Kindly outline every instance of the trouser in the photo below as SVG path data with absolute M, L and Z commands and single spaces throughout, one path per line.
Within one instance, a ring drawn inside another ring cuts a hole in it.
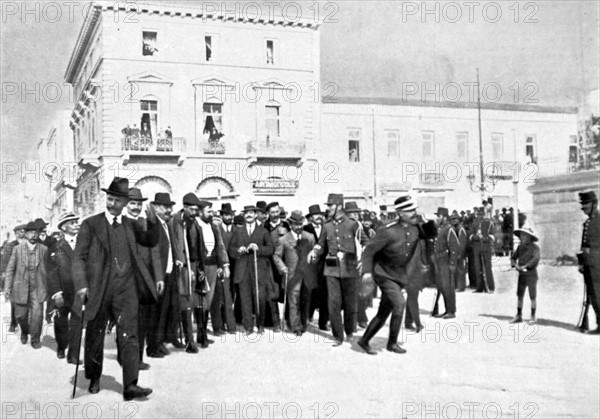
M 208 298 L 206 294 L 197 293 L 197 297 L 199 302 L 199 306 L 194 308 L 194 316 L 196 321 L 197 329 L 197 335 L 196 342 L 206 346 L 208 341 L 207 330 L 208 321 L 209 313 L 209 306 L 207 303 Z
M 152 330 L 148 336 L 148 344 L 147 353 L 155 352 L 160 344 L 166 342 L 174 342 L 177 338 L 177 331 L 179 323 L 180 314 L 178 296 L 179 298 L 175 274 L 170 272 L 165 279 L 165 286 L 163 294 L 158 297 L 158 303 L 152 307 L 151 317 Z
M 219 329 L 215 329 L 213 313 L 217 310 L 213 310 L 212 305 L 215 294 L 217 280 L 217 276 L 218 264 L 208 264 L 204 266 L 204 273 L 209 286 L 209 291 L 205 294 L 203 294 L 204 298 L 203 305 L 204 309 L 208 314 L 210 311 L 211 318 L 213 322 L 212 327 L 214 332 Z M 208 315 L 206 317 L 206 325 L 208 322 Z
M 593 308 L 596 315 L 596 320 L 598 325 L 600 326 L 600 265 L 591 266 L 589 265 L 584 265 L 584 279 L 587 291 L 587 296 L 588 302 L 590 302 Z
M 328 302 L 327 281 L 325 276 L 319 274 L 318 279 L 318 286 L 312 291 L 310 312 L 308 317 L 313 318 L 314 312 L 318 307 L 319 313 L 318 326 L 322 329 L 326 328 L 329 319 Z
M 69 359 L 78 359 L 79 357 L 80 336 L 79 335 L 81 331 L 81 318 L 72 310 L 70 306 L 62 305 L 64 306 L 58 309 L 58 314 L 54 320 L 54 332 L 58 350 L 64 350 L 68 348 L 67 357 Z
M 107 321 L 111 319 L 116 321 L 116 334 L 118 350 L 122 362 L 123 380 L 123 388 L 125 389 L 132 384 L 137 384 L 139 371 L 139 344 L 137 335 L 138 299 L 133 277 L 129 277 L 127 282 L 117 289 L 107 288 L 101 304 L 95 318 L 88 321 L 86 330 L 84 360 L 86 379 L 98 379 L 102 376 L 105 332 Z
M 233 311 L 232 298 L 230 287 L 231 278 L 217 278 L 214 295 L 210 311 L 213 332 L 218 332 L 224 330 L 224 323 L 226 324 L 228 331 L 235 330 L 236 324 Z
M 442 257 L 437 260 L 438 268 L 438 282 L 437 280 L 438 290 L 442 295 L 444 299 L 445 312 L 451 314 L 456 314 L 456 297 L 455 290 L 454 273 L 450 272 L 449 262 L 447 257 Z
M 332 332 L 335 339 L 341 342 L 344 338 L 344 330 L 347 335 L 352 335 L 356 318 L 357 302 L 357 283 L 358 279 L 354 277 L 348 278 L 342 278 L 327 276 L 329 318 L 331 322 Z M 344 313 L 343 323 L 341 313 L 342 309 Z
M 191 308 L 181 311 L 181 315 L 182 329 L 184 335 L 185 343 L 188 344 L 194 342 L 193 333 L 192 310 Z M 198 331 L 198 335 L 200 335 L 201 331 Z
M 372 299 L 371 295 L 363 297 L 358 296 L 357 299 L 357 322 L 360 323 L 368 323 L 368 317 L 366 313 L 366 310 L 369 305 L 369 303 Z
M 473 248 L 471 248 L 468 253 L 468 270 L 469 288 L 477 288 L 477 277 L 475 261 L 474 252 Z
M 146 339 L 150 340 L 150 334 L 153 329 L 152 320 L 153 320 L 152 313 L 153 308 L 155 304 L 139 304 L 138 309 L 138 337 L 139 345 L 140 361 L 144 360 L 143 359 L 143 355 L 144 349 L 146 343 Z
M 27 304 L 19 304 L 15 303 L 15 318 L 21 330 L 21 335 L 26 335 L 31 334 L 31 343 L 40 342 L 43 323 L 43 307 L 44 301 L 39 301 L 37 294 L 37 290 L 30 287 Z
M 416 285 L 411 284 L 407 284 L 405 288 L 407 292 L 406 305 L 406 310 L 405 325 L 411 325 L 414 321 L 415 326 L 419 328 L 422 326 L 420 319 L 419 307 L 419 303 L 418 299 L 420 290 Z
M 10 327 L 15 328 L 17 327 L 18 323 L 16 319 L 15 311 L 16 311 L 15 307 L 15 303 L 12 303 L 11 301 L 11 318 Z
M 456 271 L 454 276 L 455 280 L 456 289 L 463 291 L 466 287 L 466 270 L 465 259 L 459 258 L 456 265 Z
M 296 332 L 297 331 L 306 330 L 308 327 L 308 322 L 312 290 L 309 290 L 306 286 L 305 281 L 301 280 L 293 283 L 291 287 L 288 283 L 288 299 L 287 299 L 289 315 L 289 319 L 292 331 Z
M 495 286 L 492 268 L 492 263 L 491 259 L 492 257 L 490 245 L 487 243 L 476 242 L 473 246 L 473 255 L 474 269 L 477 280 L 477 291 L 483 291 L 487 283 L 488 290 L 493 291 L 495 290 Z
M 252 276 L 248 274 L 239 284 L 239 296 L 241 300 L 242 320 L 243 325 L 247 332 L 253 330 L 253 319 L 252 315 L 254 307 L 254 313 L 257 314 L 256 319 L 257 327 L 262 327 L 264 324 L 266 303 L 268 295 L 267 294 L 267 287 L 265 283 L 258 283 L 258 308 L 256 305 L 256 283 Z
M 388 317 L 392 315 L 389 331 L 388 346 L 397 344 L 405 306 L 405 301 L 400 284 L 388 279 L 375 277 L 375 282 L 379 285 L 382 294 L 377 314 L 371 321 L 367 327 L 363 335 L 362 340 L 367 343 L 385 324 Z

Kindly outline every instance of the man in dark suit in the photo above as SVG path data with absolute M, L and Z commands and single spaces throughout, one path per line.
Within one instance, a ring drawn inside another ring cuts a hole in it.
M 25 242 L 25 230 L 26 224 L 16 225 L 14 229 L 15 240 L 8 243 L 4 246 L 2 256 L 1 262 L 2 288 L 4 288 L 6 281 L 6 269 L 11 256 L 13 248 L 22 242 Z M 16 320 L 15 313 L 15 305 L 11 301 L 11 318 L 10 325 L 8 331 L 10 333 L 14 333 L 18 325 Z
M 234 281 L 238 286 L 241 302 L 242 322 L 247 334 L 251 334 L 253 330 L 252 312 L 253 304 L 259 334 L 264 332 L 265 307 L 268 297 L 269 281 L 270 281 L 268 260 L 274 251 L 270 236 L 266 229 L 257 225 L 256 220 L 258 208 L 251 206 L 245 206 L 243 211 L 246 224 L 235 231 L 231 240 L 229 248 L 229 254 L 235 261 Z M 258 299 L 258 306 L 255 305 Z
M 155 268 L 157 290 L 159 294 L 157 304 L 154 308 L 151 322 L 154 327 L 148 342 L 147 355 L 154 358 L 161 358 L 171 353 L 165 344 L 170 343 L 180 349 L 184 347 L 177 339 L 177 333 L 180 315 L 179 298 L 179 290 L 177 281 L 178 270 L 184 265 L 174 231 L 172 219 L 173 202 L 168 193 L 156 193 L 154 201 L 151 202 L 151 206 L 156 213 L 159 227 L 158 232 L 158 244 L 150 250 L 153 262 L 158 264 Z
M 79 358 L 80 344 L 81 319 L 73 309 L 75 298 L 75 292 L 72 274 L 72 267 L 77 236 L 79 230 L 78 217 L 71 211 L 60 216 L 58 227 L 64 234 L 63 238 L 59 240 L 50 255 L 54 269 L 48 272 L 48 293 L 51 297 L 58 312 L 54 322 L 54 329 L 57 346 L 57 357 L 61 359 L 65 358 L 65 349 L 68 348 L 67 357 L 67 363 L 76 364 Z
M 456 288 L 456 292 L 464 292 L 466 287 L 466 267 L 465 260 L 467 256 L 468 238 L 468 234 L 461 224 L 461 219 L 458 213 L 454 211 L 451 216 L 452 234 L 450 234 L 450 240 L 458 248 L 457 253 L 456 266 L 454 274 Z
M 600 213 L 598 210 L 598 199 L 595 191 L 586 191 L 579 194 L 581 209 L 589 218 L 584 222 L 581 246 L 582 262 L 579 269 L 583 274 L 587 292 L 587 299 L 594 309 L 598 326 L 597 328 L 588 332 L 590 334 L 600 334 Z
M 291 231 L 279 238 L 273 258 L 276 267 L 282 276 L 287 276 L 287 288 L 284 280 L 283 284 L 289 306 L 289 316 L 292 332 L 299 336 L 308 330 L 308 318 L 312 291 L 316 286 L 316 264 L 309 264 L 306 258 L 316 243 L 313 235 L 302 229 L 305 219 L 300 211 L 293 211 L 288 220 L 291 226 Z
M 316 261 L 317 287 L 313 290 L 313 294 L 311 298 L 311 306 L 308 318 L 312 319 L 315 309 L 319 309 L 319 316 L 318 325 L 320 330 L 327 331 L 331 331 L 327 325 L 329 318 L 327 299 L 327 282 L 324 274 L 325 256 L 323 253 Z M 302 228 L 306 231 L 310 233 L 314 236 L 315 242 L 318 242 L 323 230 L 324 214 L 318 205 L 311 205 L 306 216 L 309 222 Z
M 469 235 L 469 239 L 472 248 L 473 264 L 474 273 L 477 279 L 477 290 L 474 292 L 488 292 L 493 293 L 495 289 L 494 279 L 492 269 L 492 254 L 495 238 L 493 225 L 491 220 L 484 218 L 485 209 L 481 206 L 478 210 L 476 219 L 473 223 Z
M 72 272 L 75 284 L 75 289 L 80 298 L 78 309 L 81 303 L 85 304 L 85 318 L 88 322 L 85 340 L 85 350 L 84 361 L 86 378 L 90 379 L 89 391 L 93 394 L 100 390 L 100 378 L 102 374 L 104 341 L 107 320 L 112 319 L 116 321 L 117 335 L 117 343 L 122 360 L 124 400 L 148 396 L 153 390 L 137 386 L 139 370 L 139 344 L 137 334 L 138 297 L 143 298 L 147 295 L 156 300 L 156 290 L 153 280 L 136 250 L 136 243 L 150 247 L 156 245 L 159 235 L 159 228 L 154 211 L 150 209 L 147 213 L 148 230 L 144 231 L 126 217 L 122 217 L 122 212 L 129 199 L 129 183 L 127 179 L 117 177 L 112 182 L 108 189 L 101 189 L 107 193 L 106 210 L 83 221 L 78 235 Z

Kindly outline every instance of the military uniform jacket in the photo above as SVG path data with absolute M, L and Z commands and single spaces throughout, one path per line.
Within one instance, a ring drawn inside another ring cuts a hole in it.
M 469 238 L 472 243 L 479 243 L 479 242 L 488 244 L 495 241 L 495 233 L 494 228 L 492 222 L 488 219 L 484 219 L 480 220 L 475 220 L 472 225 L 469 234 Z M 481 232 L 481 237 L 477 236 L 479 231 Z
M 584 265 L 591 266 L 600 267 L 600 212 L 596 208 L 583 226 L 582 243 L 582 248 Z
M 9 297 L 11 302 L 18 304 L 27 304 L 29 297 L 29 281 L 27 277 L 28 265 L 28 258 L 27 256 L 29 251 L 27 242 L 23 242 L 14 247 L 6 269 L 6 279 L 5 290 L 10 291 Z M 33 251 L 37 253 L 36 257 L 37 267 L 35 273 L 37 293 L 37 300 L 41 302 L 45 301 L 47 297 L 47 275 L 45 262 L 47 254 L 47 247 L 40 243 L 37 243 Z
M 339 220 L 330 220 L 323 225 L 323 231 L 316 248 L 317 256 L 324 254 L 326 255 L 324 271 L 324 275 L 341 278 L 351 278 L 360 276 L 356 265 L 358 264 L 357 256 L 356 241 L 358 240 L 361 246 L 367 245 L 368 239 L 359 223 L 344 215 Z M 340 259 L 336 258 L 340 251 L 344 256 Z M 337 264 L 332 263 L 335 259 L 339 260 Z
M 436 242 L 435 253 L 436 251 L 436 260 L 448 263 L 451 265 L 455 265 L 459 257 L 460 247 L 459 239 L 451 225 L 445 225 L 440 230 Z

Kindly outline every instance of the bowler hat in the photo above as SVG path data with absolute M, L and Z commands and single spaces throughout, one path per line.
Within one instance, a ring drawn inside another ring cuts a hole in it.
M 73 212 L 66 212 L 60 216 L 59 220 L 57 224 L 57 228 L 60 229 L 63 224 L 70 221 L 75 221 L 79 219 Z
M 304 223 L 305 219 L 305 218 L 299 210 L 293 210 L 288 220 L 289 222 L 297 224 L 301 224 Z
M 26 224 L 24 229 L 26 230 L 24 231 L 39 231 L 39 225 L 35 221 L 31 221 Z
M 42 230 L 46 229 L 46 228 L 49 224 L 50 223 L 46 223 L 42 218 L 38 218 L 34 220 L 35 225 L 37 226 L 36 229 L 41 231 Z
M 329 194 L 327 200 L 326 205 L 343 205 L 344 203 L 344 198 L 343 194 L 337 194 L 331 193 L 333 194 Z
M 319 205 L 311 205 L 310 207 L 309 205 L 308 213 L 305 217 L 322 214 L 324 213 L 321 210 Z
M 580 204 L 586 204 L 590 202 L 598 202 L 598 200 L 595 191 L 587 191 L 585 192 L 580 192 L 579 194 Z
M 435 214 L 439 216 L 443 216 L 448 217 L 449 215 L 449 210 L 446 208 L 442 207 L 438 207 L 438 209 L 436 213 Z
M 286 212 L 284 207 L 280 207 L 280 219 L 285 219 L 287 215 L 287 212 Z
M 129 189 L 129 197 L 131 201 L 143 202 L 147 200 L 148 199 L 143 197 L 140 189 L 134 187 Z
M 199 203 L 200 210 L 201 209 L 203 209 L 207 207 L 212 207 L 213 204 L 210 201 L 202 200 Z
M 267 205 L 266 204 L 265 211 L 267 212 L 272 208 L 280 205 L 279 204 L 278 202 L 272 202 Z
M 233 212 L 232 208 L 230 203 L 223 203 L 220 210 L 221 214 L 232 214 Z
M 349 212 L 360 212 L 361 210 L 355 201 L 350 201 L 345 203 L 344 211 L 348 213 Z
M 531 238 L 533 242 L 537 242 L 539 239 L 535 233 L 534 232 L 532 228 L 528 227 L 523 227 L 518 229 L 514 230 L 514 235 L 520 238 L 523 233 L 528 235 L 532 237 Z
M 100 189 L 108 194 L 121 197 L 129 197 L 129 181 L 127 178 L 115 177 L 111 183 L 108 189 L 102 188 Z
M 244 207 L 242 211 L 244 213 L 248 211 L 255 211 L 255 212 L 260 210 L 261 209 L 255 206 L 249 205 Z
M 153 204 L 171 206 L 176 204 L 172 201 L 169 193 L 160 192 L 155 194 L 155 199 L 151 203 Z
M 255 209 L 255 211 L 257 210 L 261 211 L 266 212 L 266 208 L 267 204 L 265 201 L 257 201 Z
M 196 194 L 190 192 L 183 196 L 183 204 L 186 205 L 196 206 L 200 206 L 200 201 Z

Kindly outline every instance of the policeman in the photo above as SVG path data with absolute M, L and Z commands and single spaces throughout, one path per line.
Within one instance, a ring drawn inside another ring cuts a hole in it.
M 584 222 L 581 246 L 582 258 L 583 263 L 579 268 L 583 274 L 587 292 L 587 297 L 595 312 L 597 322 L 600 326 L 600 221 L 600 217 L 598 209 L 598 199 L 594 191 L 579 193 L 581 209 L 589 218 Z M 590 334 L 600 334 L 600 327 L 588 332 Z

